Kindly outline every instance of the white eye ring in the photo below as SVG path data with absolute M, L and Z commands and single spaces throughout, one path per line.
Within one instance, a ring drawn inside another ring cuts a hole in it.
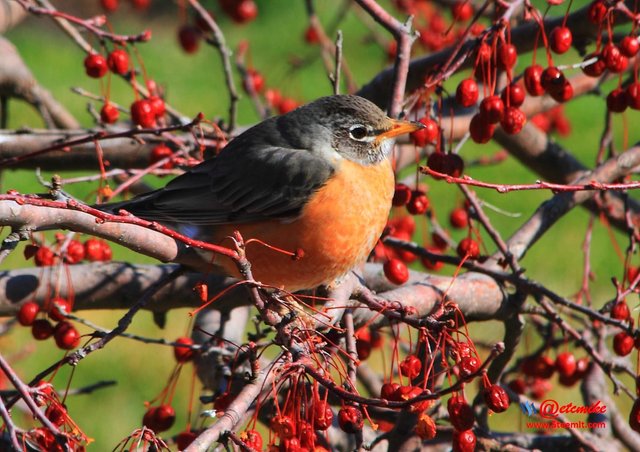
M 370 135 L 370 128 L 360 124 L 356 124 L 349 128 L 349 135 L 351 139 L 358 141 L 362 141 L 366 142 L 371 141 L 372 137 Z

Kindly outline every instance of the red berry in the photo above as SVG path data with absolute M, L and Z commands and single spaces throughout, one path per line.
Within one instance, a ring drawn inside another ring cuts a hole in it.
M 501 98 L 496 95 L 492 95 L 484 98 L 480 104 L 480 113 L 488 123 L 492 123 L 493 124 L 499 122 L 502 118 L 504 114 L 504 104 Z
M 479 90 L 476 82 L 474 79 L 468 78 L 469 79 L 462 80 L 457 87 L 456 92 L 456 102 L 464 107 L 469 107 L 475 105 L 478 99 L 479 95 Z
M 100 115 L 101 121 L 107 124 L 112 124 L 117 121 L 119 116 L 119 112 L 116 106 L 109 102 L 108 102 L 103 105 L 100 111 Z
M 522 395 L 526 392 L 526 384 L 523 378 L 517 378 L 508 383 L 509 388 L 514 392 L 517 394 Z
M 111 12 L 115 11 L 118 7 L 118 0 L 100 0 L 100 3 L 103 9 L 107 12 Z
M 633 36 L 626 36 L 620 41 L 619 48 L 622 54 L 630 58 L 634 57 L 640 49 L 640 44 L 638 41 L 637 37 Z
M 434 420 L 430 416 L 423 412 L 418 418 L 415 428 L 416 434 L 423 440 L 429 440 L 435 438 L 437 431 L 436 425 Z
M 118 74 L 123 75 L 127 74 L 129 70 L 129 55 L 125 50 L 121 49 L 116 49 L 111 52 L 108 56 L 107 61 L 108 68 L 114 73 Z
M 629 335 L 625 332 L 620 332 L 614 336 L 613 343 L 613 349 L 615 353 L 619 356 L 626 356 L 631 353 L 634 347 L 634 341 L 633 337 Z
M 264 78 L 261 73 L 254 69 L 248 69 L 243 85 L 244 90 L 248 93 L 252 91 L 256 93 L 259 93 L 263 91 L 265 84 Z M 251 83 L 251 87 L 249 86 L 249 82 Z M 253 90 L 250 89 L 252 86 Z
M 517 51 L 516 47 L 512 44 L 507 44 L 505 43 L 498 48 L 497 63 L 498 67 L 504 70 L 511 69 L 516 64 L 517 58 Z
M 174 351 L 174 357 L 178 363 L 185 363 L 192 360 L 194 356 L 194 350 L 188 347 L 184 347 L 176 346 L 173 351 Z M 188 337 L 179 337 L 175 342 L 183 345 L 192 346 L 194 343 L 192 339 Z
M 411 190 L 406 184 L 400 183 L 396 184 L 392 202 L 393 206 L 399 207 L 403 206 L 407 204 L 411 198 Z
M 465 431 L 454 431 L 453 435 L 452 448 L 452 452 L 474 452 L 476 445 L 476 436 L 472 430 L 467 430 Z
M 96 78 L 100 78 L 104 76 L 107 72 L 108 68 L 106 59 L 100 54 L 91 53 L 86 57 L 84 61 L 84 65 L 86 73 L 89 77 Z
M 304 40 L 309 44 L 313 44 L 311 45 L 318 44 L 320 41 L 320 36 L 317 29 L 312 25 L 309 25 L 305 32 L 304 36 Z
M 421 258 L 421 262 L 425 267 L 425 268 L 430 270 L 437 271 L 444 267 L 444 262 L 435 260 L 432 260 L 428 258 L 423 256 Z M 430 247 L 426 250 L 434 254 L 441 254 L 440 249 L 434 247 Z
M 380 398 L 384 400 L 395 401 L 399 400 L 398 393 L 399 387 L 400 389 L 400 384 L 396 383 L 390 383 L 384 383 L 381 387 Z
M 427 117 L 424 117 L 419 120 L 425 127 L 410 134 L 410 138 L 415 145 L 419 147 L 423 147 L 428 144 L 436 142 L 440 133 L 438 125 L 435 121 Z
M 65 261 L 70 264 L 75 264 L 83 260 L 85 256 L 85 252 L 84 247 L 82 243 L 76 240 L 70 240 L 66 248 Z
M 347 433 L 354 434 L 362 429 L 363 425 L 363 416 L 361 411 L 357 408 L 353 406 L 345 406 L 339 410 L 338 415 L 338 422 L 340 427 L 343 431 Z
M 422 364 L 419 358 L 414 355 L 408 355 L 399 365 L 400 374 L 412 380 L 418 376 L 422 368 Z
M 475 259 L 480 256 L 480 251 L 478 243 L 474 240 L 470 238 L 463 238 L 459 243 L 457 249 L 457 254 L 462 258 Z
M 556 67 L 550 66 L 543 70 L 541 77 L 541 84 L 545 91 L 550 94 L 556 93 L 562 91 L 566 82 L 566 79 L 562 71 Z
M 359 360 L 364 361 L 370 356 L 372 348 L 371 335 L 368 329 L 364 328 L 356 332 L 356 349 Z
M 612 71 L 615 72 L 618 67 L 620 63 L 619 61 L 623 56 L 620 51 L 618 47 L 611 43 L 607 43 L 603 48 L 601 52 L 601 56 L 607 68 Z
M 180 45 L 185 52 L 189 54 L 195 53 L 198 49 L 201 37 L 201 32 L 197 27 L 190 25 L 185 24 L 179 28 L 178 33 L 178 40 Z
M 51 308 L 48 314 L 51 319 L 57 321 L 63 321 L 65 318 L 65 314 L 71 313 L 72 307 L 72 303 L 68 300 L 64 298 L 60 297 L 56 297 L 51 300 Z
M 109 245 L 106 241 L 102 240 L 100 242 L 102 249 L 102 261 L 110 261 L 112 258 L 112 251 Z
M 40 310 L 40 308 L 38 304 L 34 302 L 25 302 L 20 308 L 17 315 L 17 319 L 19 323 L 23 326 L 31 326 L 34 322 Z
M 169 405 L 161 405 L 157 407 L 150 407 L 145 414 L 143 418 L 143 425 L 157 433 L 168 430 L 173 424 L 175 420 L 175 410 Z
M 611 112 L 616 113 L 621 113 L 627 109 L 627 92 L 620 88 L 616 88 L 607 95 L 607 107 Z
M 640 434 L 640 398 L 636 398 L 630 412 L 629 419 L 629 424 L 632 429 Z
M 608 8 L 603 0 L 596 0 L 592 2 L 587 11 L 587 17 L 590 22 L 596 25 L 600 24 L 605 18 L 608 12 Z
M 585 376 L 589 368 L 589 362 L 588 358 L 584 357 L 576 361 L 576 368 L 574 373 L 570 376 L 560 375 L 558 380 L 561 385 L 569 387 L 575 384 Z
M 183 450 L 187 448 L 197 437 L 197 433 L 190 431 L 184 431 L 179 433 L 176 437 L 176 444 L 179 450 Z M 255 446 L 250 446 L 257 450 L 262 450 L 262 442 L 260 442 L 260 448 L 253 447 Z M 248 446 L 249 444 L 248 439 L 246 442 Z
M 469 404 L 465 400 L 463 396 L 454 395 L 447 401 L 447 408 L 449 415 L 449 420 L 456 430 L 462 431 L 471 429 L 475 422 L 473 410 Z
M 138 10 L 145 10 L 149 7 L 151 0 L 131 0 L 133 7 Z
M 553 374 L 555 370 L 555 362 L 549 356 L 545 355 L 540 355 L 534 358 L 530 358 L 523 363 L 523 367 L 522 369 L 525 375 L 546 379 L 550 378 Z
M 318 400 L 313 405 L 313 425 L 315 429 L 322 430 L 327 430 L 331 425 L 333 418 L 333 413 L 329 404 L 324 401 Z
M 282 115 L 287 113 L 297 108 L 298 104 L 295 100 L 290 98 L 285 97 L 280 100 L 280 101 L 277 105 L 278 112 Z
M 417 386 L 408 385 L 406 386 L 400 386 L 398 389 L 398 400 L 405 401 L 413 399 L 426 393 L 422 388 Z M 424 411 L 432 405 L 432 401 L 427 399 L 422 401 L 413 402 L 409 407 L 409 412 L 414 413 L 420 413 Z
M 173 155 L 173 151 L 167 146 L 163 144 L 159 144 L 152 149 L 150 156 L 150 164 L 153 164 Z M 162 169 L 170 169 L 174 167 L 174 163 L 170 160 L 161 166 Z
M 458 177 L 463 174 L 464 166 L 464 160 L 457 154 L 440 152 L 439 150 L 430 154 L 427 160 L 428 167 L 437 172 L 454 177 Z M 437 179 L 441 177 L 433 175 L 433 177 Z
M 510 401 L 508 396 L 505 390 L 498 385 L 494 384 L 484 389 L 484 399 L 486 404 L 488 408 L 494 412 L 499 413 L 506 411 L 508 409 Z
M 592 53 L 587 55 L 583 60 L 586 61 L 597 58 L 595 62 L 589 64 L 582 67 L 583 73 L 591 77 L 598 77 L 603 74 L 606 68 L 606 65 L 600 54 Z
M 516 134 L 520 132 L 524 126 L 526 122 L 526 116 L 521 110 L 516 107 L 507 107 L 504 113 L 504 115 L 500 123 L 504 131 L 509 134 Z
M 482 42 L 477 49 L 477 57 L 476 61 L 480 64 L 485 65 L 491 63 L 493 52 L 490 46 L 486 42 Z
M 546 395 L 552 388 L 551 382 L 547 379 L 536 378 L 530 385 L 529 389 L 531 398 L 535 400 L 542 400 Z
M 158 118 L 163 117 L 166 112 L 166 106 L 164 101 L 161 97 L 153 95 L 147 99 L 151 104 L 155 117 Z
M 58 402 L 52 402 L 46 410 L 45 415 L 49 421 L 56 426 L 60 427 L 66 422 L 67 414 L 67 410 L 63 405 Z
M 467 21 L 473 17 L 473 7 L 470 0 L 458 0 L 453 3 L 451 7 L 452 17 L 457 21 Z
M 35 253 L 34 258 L 35 265 L 39 267 L 44 266 L 52 266 L 57 262 L 57 258 L 53 251 L 49 247 L 45 246 L 40 246 Z
M 66 321 L 63 321 L 57 324 L 54 331 L 54 338 L 57 346 L 61 349 L 66 350 L 70 350 L 75 348 L 79 345 L 80 341 L 80 335 L 76 328 L 70 323 Z
M 524 102 L 526 96 L 525 89 L 520 84 L 516 83 L 511 83 L 504 89 L 501 95 L 502 100 L 505 106 L 520 107 Z
M 552 51 L 558 54 L 562 54 L 566 52 L 571 48 L 572 42 L 572 32 L 568 27 L 564 26 L 556 26 L 551 32 L 549 36 L 549 43 Z
M 626 301 L 621 301 L 614 304 L 611 310 L 611 317 L 618 320 L 625 321 L 630 318 L 630 311 Z
M 467 210 L 461 207 L 459 207 L 452 210 L 449 217 L 449 221 L 452 227 L 458 229 L 463 229 L 467 227 L 469 223 L 469 218 Z
M 569 100 L 573 97 L 573 88 L 571 84 L 567 79 L 564 83 L 560 89 L 556 91 L 552 91 L 549 93 L 551 97 L 559 103 L 563 103 Z
M 236 23 L 246 23 L 256 18 L 258 13 L 257 6 L 253 0 L 220 0 L 221 7 Z
M 397 285 L 401 285 L 408 281 L 409 277 L 409 272 L 407 267 L 405 263 L 398 259 L 393 258 L 385 262 L 383 266 L 383 270 L 386 277 L 392 283 Z
M 528 93 L 533 96 L 539 96 L 543 94 L 545 90 L 541 83 L 541 79 L 543 71 L 543 68 L 539 65 L 533 65 L 526 68 L 524 72 L 524 81 L 525 87 Z
M 200 31 L 201 33 L 205 34 L 211 32 L 212 30 L 208 23 L 207 22 L 199 13 L 195 19 L 195 24 Z M 211 10 L 207 10 L 208 14 L 210 15 L 213 20 L 215 20 L 215 16 L 214 14 Z
M 493 136 L 495 130 L 495 126 L 491 123 L 487 122 L 483 115 L 478 113 L 471 118 L 469 129 L 470 135 L 473 141 L 479 144 L 483 144 L 489 142 Z
M 103 248 L 102 244 L 100 240 L 95 238 L 90 238 L 84 243 L 85 249 L 85 254 L 87 259 L 92 262 L 101 261 L 103 260 Z
M 431 235 L 431 238 L 435 247 L 440 250 L 443 251 L 447 249 L 449 245 L 446 235 L 443 234 L 439 232 L 438 232 L 433 231 Z
M 557 370 L 559 375 L 562 376 L 569 377 L 573 375 L 576 370 L 576 360 L 573 354 L 569 352 L 565 352 L 558 354 L 555 363 L 555 367 Z
M 627 105 L 632 109 L 636 110 L 640 110 L 640 82 L 634 82 L 629 84 L 626 90 L 626 97 Z
M 45 319 L 36 319 L 32 324 L 32 333 L 33 337 L 37 340 L 44 340 L 52 336 L 54 329 L 53 325 L 49 321 Z
M 282 96 L 279 90 L 275 89 L 267 89 L 264 94 L 265 99 L 268 105 L 272 107 L 277 107 L 280 103 L 282 100 Z
M 413 215 L 420 215 L 425 213 L 428 209 L 430 204 L 429 200 L 424 191 L 420 190 L 412 190 L 411 198 L 407 204 L 406 207 L 409 213 Z
M 460 359 L 459 365 L 459 371 L 460 376 L 463 380 L 467 379 L 477 372 L 481 365 L 480 360 L 474 356 L 465 356 Z
M 155 111 L 152 104 L 149 100 L 143 99 L 134 101 L 131 105 L 130 110 L 133 123 L 143 128 L 150 128 L 155 127 L 156 123 L 156 119 Z

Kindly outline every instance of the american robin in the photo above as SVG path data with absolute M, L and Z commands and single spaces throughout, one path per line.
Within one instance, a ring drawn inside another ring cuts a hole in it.
M 284 115 L 265 120 L 236 137 L 214 158 L 204 161 L 168 183 L 165 187 L 121 203 L 106 205 L 107 209 L 116 212 L 123 209 L 134 215 L 189 232 L 193 238 L 223 244 L 237 229 L 245 240 L 257 239 L 271 246 L 290 251 L 303 250 L 303 257 L 297 260 L 254 241 L 247 246 L 247 253 L 256 281 L 293 291 L 312 288 L 340 277 L 365 260 L 383 231 L 390 210 L 394 189 L 394 176 L 388 155 L 393 145 L 393 137 L 420 129 L 422 124 L 391 119 L 370 101 L 351 95 L 336 95 L 321 98 Z M 225 257 L 213 256 L 213 262 L 229 275 L 239 276 L 235 264 Z

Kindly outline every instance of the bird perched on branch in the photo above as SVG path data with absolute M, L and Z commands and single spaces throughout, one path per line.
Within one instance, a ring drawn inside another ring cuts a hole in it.
M 383 231 L 391 205 L 394 189 L 394 176 L 388 156 L 395 136 L 421 129 L 422 124 L 391 119 L 370 101 L 351 95 L 335 95 L 321 98 L 284 115 L 265 120 L 236 137 L 214 158 L 204 161 L 171 181 L 163 188 L 121 203 L 109 204 L 101 208 L 117 213 L 121 209 L 142 218 L 160 222 L 174 228 L 189 230 L 192 237 L 221 245 L 231 245 L 229 238 L 236 229 L 246 241 L 256 239 L 275 248 L 292 252 L 302 250 L 299 260 L 252 240 L 246 247 L 255 280 L 292 291 L 312 288 L 340 277 L 367 258 Z M 234 262 L 224 256 L 212 256 L 212 262 L 230 276 L 239 276 Z

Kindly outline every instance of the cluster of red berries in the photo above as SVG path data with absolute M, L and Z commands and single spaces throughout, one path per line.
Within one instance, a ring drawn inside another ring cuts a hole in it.
M 429 2 L 410 0 L 394 0 L 393 5 L 405 15 L 410 15 L 414 17 L 414 25 L 419 33 L 418 42 L 424 51 L 435 52 L 451 45 L 464 36 L 468 22 L 474 15 L 474 7 L 472 2 L 468 0 L 457 0 L 450 3 L 451 21 L 446 18 L 442 11 Z M 475 22 L 471 27 L 471 34 L 476 37 L 484 30 L 484 26 Z M 387 52 L 390 58 L 395 58 L 395 41 L 391 41 Z
M 270 428 L 277 438 L 279 450 L 292 452 L 306 449 L 320 451 L 327 451 L 321 445 L 318 435 L 327 431 L 332 424 L 335 415 L 332 408 L 326 400 L 316 394 L 308 398 L 300 413 L 296 412 L 294 404 L 289 404 L 282 410 L 277 412 L 275 416 L 271 418 Z M 362 414 L 358 408 L 351 406 L 346 406 L 339 411 L 338 418 L 340 427 L 346 432 L 353 433 L 363 428 Z M 262 439 L 257 431 L 247 431 L 247 438 L 257 445 L 262 443 Z M 306 392 L 306 387 L 302 390 Z M 340 413 L 345 410 L 343 414 Z
M 264 93 L 264 98 L 266 102 L 270 107 L 274 109 L 280 114 L 284 114 L 289 112 L 295 109 L 300 106 L 300 103 L 291 97 L 283 96 L 281 92 L 277 89 L 266 89 Z
M 73 432 L 73 434 L 66 434 L 67 449 L 77 451 L 84 450 L 90 440 L 75 423 L 70 416 L 64 403 L 60 399 L 50 383 L 41 380 L 31 387 L 31 392 L 33 399 L 38 406 L 43 408 L 45 417 L 56 427 L 63 432 Z M 57 451 L 62 449 L 54 432 L 45 427 L 39 427 L 31 430 L 24 435 L 30 439 L 31 444 L 39 446 L 37 450 Z
M 131 119 L 134 124 L 144 128 L 156 127 L 158 121 L 161 121 L 166 113 L 166 106 L 163 98 L 159 96 L 157 86 L 153 80 L 146 80 L 149 96 L 142 99 L 136 89 L 136 99 L 130 106 Z M 90 53 L 84 60 L 85 71 L 88 76 L 94 78 L 102 78 L 110 71 L 114 74 L 129 77 L 132 69 L 129 55 L 124 47 L 117 47 L 106 56 L 98 53 Z M 106 124 L 114 124 L 119 118 L 120 112 L 117 106 L 108 100 L 108 94 L 107 99 L 100 110 L 100 120 Z M 150 32 L 147 32 L 146 40 L 150 39 Z
M 76 328 L 66 319 L 65 315 L 71 312 L 73 305 L 72 301 L 68 299 L 60 297 L 54 297 L 47 305 L 47 309 L 41 310 L 40 306 L 35 302 L 26 302 L 20 308 L 17 315 L 17 320 L 21 325 L 31 327 L 32 336 L 37 340 L 45 340 L 53 336 L 56 344 L 60 349 L 69 350 L 76 348 L 80 342 L 80 335 Z M 47 316 L 39 316 L 41 312 Z M 57 322 L 54 326 L 52 321 Z
M 165 102 L 157 93 L 157 86 L 152 80 L 148 80 L 147 85 L 150 95 L 146 98 L 137 98 L 130 106 L 130 112 L 132 121 L 134 124 L 144 128 L 151 128 L 156 126 L 158 120 L 164 117 L 166 110 Z M 86 74 L 93 78 L 101 78 L 105 76 L 109 70 L 115 74 L 126 76 L 130 73 L 131 65 L 129 55 L 125 49 L 121 48 L 116 48 L 107 55 L 106 59 L 103 55 L 96 53 L 92 53 L 87 56 L 84 61 L 84 66 Z M 120 111 L 117 106 L 108 100 L 106 100 L 100 111 L 100 118 L 103 123 L 108 124 L 113 124 L 118 120 Z
M 413 263 L 418 259 L 417 255 L 409 251 L 391 247 L 379 242 L 374 250 L 373 255 L 374 260 L 383 262 L 383 270 L 385 275 L 390 282 L 399 285 L 406 283 L 409 278 L 409 271 L 407 265 Z M 406 185 L 402 183 L 397 183 L 392 204 L 397 207 L 404 207 L 413 215 L 425 214 L 429 207 L 429 200 L 424 190 L 420 189 L 412 190 Z M 411 241 L 416 227 L 414 218 L 410 215 L 402 215 L 388 221 L 386 230 L 389 236 L 407 242 Z M 458 256 L 465 259 L 478 259 L 481 253 L 479 243 L 469 236 L 461 240 L 456 249 Z M 469 216 L 467 206 L 453 209 L 450 215 L 450 223 L 456 230 L 469 227 Z M 435 232 L 432 236 L 433 245 L 426 246 L 427 251 L 437 254 L 441 254 L 446 251 L 449 245 L 448 241 Z M 437 271 L 443 267 L 443 262 L 432 260 L 426 257 L 421 257 L 421 262 L 426 269 Z M 456 157 L 453 161 L 460 159 L 456 154 L 436 153 L 431 154 Z M 447 174 L 451 167 L 449 166 L 445 169 L 438 167 L 439 171 Z M 453 174 L 457 174 L 458 169 Z
M 111 260 L 112 256 L 112 251 L 108 243 L 102 239 L 92 238 L 86 240 L 84 244 L 77 240 L 73 239 L 68 241 L 65 249 L 62 249 L 65 239 L 63 234 L 56 234 L 57 246 L 56 252 L 50 247 L 45 245 L 39 246 L 30 245 L 25 248 L 24 254 L 26 259 L 34 258 L 35 265 L 40 267 L 57 265 L 62 257 L 62 261 L 68 264 L 75 264 L 80 262 L 85 259 L 91 262 L 102 262 Z
M 523 377 L 517 377 L 509 383 L 509 387 L 517 394 L 526 394 L 535 400 L 542 400 L 550 389 L 552 389 L 551 377 L 557 372 L 558 376 L 558 381 L 561 385 L 569 387 L 574 385 L 584 377 L 588 371 L 591 363 L 587 357 L 576 359 L 573 353 L 566 351 L 558 354 L 555 360 L 545 354 L 541 354 L 525 358 L 522 362 L 520 367 Z

